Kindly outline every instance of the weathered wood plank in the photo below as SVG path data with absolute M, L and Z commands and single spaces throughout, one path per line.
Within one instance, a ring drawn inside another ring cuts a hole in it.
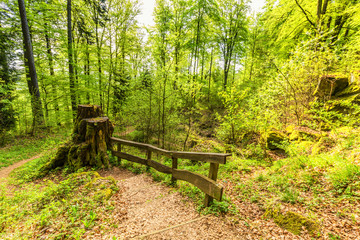
M 143 149 L 148 149 L 148 144 L 140 143 L 132 141 L 121 139 L 113 137 L 111 137 L 111 140 L 115 142 L 120 143 L 124 145 L 135 147 L 137 147 Z
M 170 151 L 165 150 L 151 145 L 148 145 L 148 147 L 151 151 L 156 153 L 161 154 L 170 158 L 172 157 L 172 152 Z
M 157 162 L 150 159 L 150 160 L 147 161 L 148 166 L 149 166 L 155 169 L 160 172 L 168 174 L 171 174 L 172 172 L 172 168 Z
M 114 151 L 112 151 L 112 153 L 113 155 L 123 159 L 127 159 L 126 160 L 141 164 L 146 165 L 147 165 L 147 160 L 140 157 L 134 156 L 126 153 Z
M 159 148 L 148 144 L 140 143 L 132 141 L 111 137 L 112 142 L 118 143 L 129 146 L 136 147 L 141 148 L 139 149 L 149 150 L 156 153 L 166 156 L 170 158 L 175 157 L 175 158 L 186 159 L 197 161 L 208 162 L 224 164 L 226 164 L 226 158 L 232 154 L 214 153 L 192 152 L 184 152 L 170 151 Z
M 210 162 L 224 164 L 226 164 L 226 157 L 231 156 L 230 154 L 214 153 L 204 153 L 198 152 L 200 153 L 192 152 L 172 152 L 172 156 L 176 157 L 177 158 L 193 160 L 197 161 Z
M 217 185 L 216 182 L 209 178 L 196 173 L 192 173 L 192 172 L 186 170 L 172 169 L 173 173 L 173 177 L 179 180 L 183 180 L 188 182 L 194 185 L 204 192 L 206 194 L 210 196 L 219 201 L 221 201 L 222 198 L 223 188 Z

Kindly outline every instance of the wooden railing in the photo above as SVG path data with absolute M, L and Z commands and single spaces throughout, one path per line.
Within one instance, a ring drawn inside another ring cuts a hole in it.
M 172 183 L 176 183 L 176 180 L 184 180 L 194 185 L 206 194 L 205 196 L 204 205 L 208 206 L 212 203 L 213 199 L 220 201 L 222 200 L 223 188 L 216 183 L 219 166 L 219 164 L 226 164 L 226 158 L 231 154 L 211 153 L 188 152 L 170 151 L 166 150 L 146 144 L 125 140 L 113 137 L 111 137 L 112 146 L 117 145 L 117 151 L 112 147 L 112 154 L 120 159 L 124 159 L 153 168 L 160 172 L 167 174 L 172 174 Z M 195 161 L 210 162 L 210 168 L 208 177 L 185 170 L 178 169 L 178 159 L 187 159 Z M 137 156 L 131 155 L 121 151 L 121 145 L 135 147 L 146 151 L 146 159 Z M 153 160 L 151 158 L 152 153 L 156 153 L 172 159 L 172 167 L 167 166 Z

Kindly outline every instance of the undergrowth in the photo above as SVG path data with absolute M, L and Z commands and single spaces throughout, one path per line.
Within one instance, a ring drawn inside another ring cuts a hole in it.
M 93 229 L 108 229 L 112 221 L 109 214 L 114 208 L 115 202 L 109 201 L 109 197 L 118 191 L 114 180 L 110 178 L 102 178 L 95 172 L 81 172 L 71 174 L 59 182 L 55 182 L 46 178 L 36 183 L 30 183 L 18 185 L 14 190 L 7 190 L 6 186 L 1 187 L 0 197 L 1 201 L 0 208 L 0 239 L 24 239 L 33 238 L 40 235 L 44 236 L 48 239 L 81 239 L 85 233 L 90 234 Z

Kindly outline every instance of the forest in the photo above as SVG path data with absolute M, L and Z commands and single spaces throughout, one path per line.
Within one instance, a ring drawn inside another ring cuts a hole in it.
M 154 24 L 145 26 L 138 21 L 143 10 L 141 0 L 2 0 L 0 6 L 0 239 L 302 239 L 358 239 L 360 232 L 360 70 L 360 2 L 356 0 L 267 0 L 261 12 L 256 14 L 251 11 L 250 0 L 157 0 L 153 13 Z M 115 150 L 157 159 L 158 163 L 207 176 L 215 164 L 183 159 L 173 161 L 176 153 L 199 152 L 230 155 L 210 177 L 224 190 L 222 201 L 215 200 L 209 207 L 203 202 L 204 193 L 191 184 L 181 181 L 174 183 L 174 177 L 127 160 L 114 153 L 112 139 L 102 133 L 138 143 L 156 150 L 172 151 L 171 158 L 119 144 Z M 172 223 L 170 216 L 151 227 L 149 222 L 157 212 L 142 212 L 161 201 L 175 196 L 178 210 L 184 205 L 184 217 L 179 213 L 170 213 L 173 206 L 168 206 L 164 212 L 182 217 Z M 131 212 L 139 200 L 134 197 L 140 192 L 149 198 L 139 210 Z M 82 107 L 93 106 L 95 114 L 80 118 Z M 152 194 L 139 187 L 148 184 L 155 189 Z M 85 131 L 81 119 L 89 119 Z M 90 141 L 94 143 L 85 146 L 80 140 Z M 88 150 L 96 145 L 96 153 Z M 145 222 L 137 218 L 141 212 Z M 68 159 L 59 163 L 61 157 Z

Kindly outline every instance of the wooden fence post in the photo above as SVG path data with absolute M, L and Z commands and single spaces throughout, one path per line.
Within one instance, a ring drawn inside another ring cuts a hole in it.
M 149 148 L 146 152 L 147 160 L 151 160 L 151 157 L 152 153 L 150 149 Z M 147 173 L 150 169 L 150 167 L 148 164 L 146 167 L 146 168 Z
M 172 157 L 172 169 L 177 169 L 178 165 L 178 159 L 174 157 Z M 175 179 L 172 173 L 171 183 L 172 185 L 176 185 L 177 182 L 176 177 Z
M 122 147 L 120 143 L 117 143 L 117 151 L 120 152 L 121 152 L 122 148 L 121 150 Z M 117 157 L 118 163 L 120 166 L 121 162 L 121 158 L 119 157 Z
M 209 175 L 208 177 L 216 182 L 217 178 L 218 171 L 219 167 L 219 163 L 210 163 Z M 205 207 L 207 207 L 213 202 L 213 198 L 210 196 L 206 194 L 205 196 L 204 203 Z

